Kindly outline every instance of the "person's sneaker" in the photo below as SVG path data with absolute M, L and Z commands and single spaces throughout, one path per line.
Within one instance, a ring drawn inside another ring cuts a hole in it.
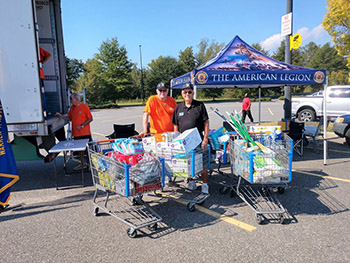
M 209 194 L 209 188 L 207 183 L 203 183 L 201 188 L 201 192 L 204 194 Z
M 196 190 L 197 187 L 195 181 L 191 180 L 188 185 L 188 189 L 191 190 Z

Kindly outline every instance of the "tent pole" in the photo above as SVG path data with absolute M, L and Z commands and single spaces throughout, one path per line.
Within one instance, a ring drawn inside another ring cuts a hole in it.
M 261 120 L 261 88 L 259 85 L 259 114 L 258 123 L 260 126 Z
M 174 89 L 170 88 L 170 97 L 174 97 L 172 96 L 173 94 L 173 90 Z
M 198 98 L 197 97 L 197 87 L 198 86 L 194 85 L 194 99 Z
M 323 149 L 324 159 L 324 165 L 327 165 L 327 155 L 328 151 L 327 146 L 327 111 L 326 107 L 327 89 L 327 84 L 324 84 L 323 101 L 323 124 L 324 128 L 323 133 L 323 139 L 324 145 Z M 326 83 L 328 83 L 328 76 L 327 79 Z

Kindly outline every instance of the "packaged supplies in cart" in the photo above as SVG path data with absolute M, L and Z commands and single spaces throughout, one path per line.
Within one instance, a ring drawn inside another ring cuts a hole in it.
M 155 155 L 157 154 L 156 144 L 155 137 L 153 136 L 149 136 L 151 137 L 146 137 L 142 139 L 143 148 L 145 153 L 151 153 Z
M 177 158 L 173 158 L 172 161 L 172 168 L 173 176 L 186 177 L 191 177 L 192 169 L 191 171 L 192 163 L 192 158 L 191 154 L 188 154 L 187 157 Z M 194 166 L 195 170 L 195 174 L 197 174 L 203 171 L 203 154 L 201 153 L 196 153 L 195 156 L 195 161 Z
M 141 143 L 136 139 L 127 139 L 125 142 L 128 154 L 142 154 L 144 152 L 143 148 L 142 143 Z
M 225 134 L 226 130 L 224 127 L 220 127 L 220 128 L 214 131 L 209 134 L 209 138 L 211 143 L 211 145 L 213 148 L 213 150 L 219 150 L 221 147 L 221 145 L 219 141 L 219 137 Z
M 135 165 L 131 167 L 129 171 L 130 177 L 131 180 L 141 185 L 144 185 L 156 179 L 161 177 L 161 171 L 159 161 L 154 157 L 150 155 L 146 154 L 145 154 L 143 158 Z
M 118 194 L 125 196 L 126 194 L 126 187 L 125 180 L 117 180 L 119 181 L 115 181 L 115 192 Z M 135 188 L 134 183 L 129 183 L 129 195 L 134 195 L 136 191 Z
M 156 181 L 151 182 L 150 183 L 144 186 L 137 183 L 135 183 L 135 190 L 136 194 L 140 193 L 147 192 L 154 190 L 160 189 L 161 188 L 161 184 L 159 180 L 154 180 Z
M 202 140 L 197 128 L 192 128 L 194 129 L 189 129 L 180 134 L 176 139 L 171 142 L 171 148 L 177 151 L 187 152 L 187 153 L 196 148 L 202 141 Z
M 159 142 L 155 144 L 157 145 L 156 146 L 157 152 L 158 157 L 162 157 L 167 159 L 171 159 L 174 151 L 172 150 L 171 145 L 170 143 L 163 142 Z
M 156 143 L 162 142 L 166 143 L 170 143 L 171 142 L 175 139 L 180 135 L 180 132 L 176 131 L 178 132 L 169 132 L 165 133 L 157 134 L 154 135 Z
M 122 153 L 118 152 L 108 152 L 107 154 L 109 157 L 119 161 L 123 163 L 132 165 L 132 166 L 136 164 L 143 158 L 143 154 L 136 154 L 126 155 Z
M 262 141 L 257 138 L 257 140 L 261 143 L 266 146 L 268 146 L 276 142 L 276 141 L 280 141 L 282 138 L 282 131 L 281 126 L 268 126 L 259 125 L 255 126 L 250 126 L 249 131 L 249 132 L 254 133 L 264 133 L 269 134 L 269 136 L 263 138 L 267 138 L 270 140 Z

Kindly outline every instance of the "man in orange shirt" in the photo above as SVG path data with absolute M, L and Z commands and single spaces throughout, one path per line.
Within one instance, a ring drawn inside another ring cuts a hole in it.
M 59 113 L 56 113 L 56 117 L 57 116 L 68 121 L 72 121 L 72 128 L 73 138 L 76 139 L 89 139 L 89 141 L 92 141 L 90 126 L 90 124 L 93 120 L 92 115 L 88 106 L 84 103 L 80 101 L 80 96 L 76 93 L 72 93 L 70 97 L 70 99 L 72 104 L 67 117 Z
M 177 105 L 175 100 L 172 97 L 168 96 L 168 89 L 165 84 L 161 82 L 157 86 L 157 95 L 152 95 L 148 100 L 144 109 L 143 114 L 143 130 L 142 135 L 146 135 L 148 132 L 148 122 L 150 118 L 150 133 L 155 134 L 167 132 L 174 132 L 174 126 L 171 121 L 173 113 Z
M 72 121 L 72 131 L 74 139 L 89 139 L 89 141 L 92 141 L 90 126 L 91 121 L 92 122 L 93 118 L 89 108 L 86 104 L 80 101 L 80 96 L 76 93 L 71 93 L 70 99 L 72 104 L 68 114 L 68 116 L 63 115 L 60 113 L 56 113 L 56 116 L 68 121 Z M 78 166 L 73 169 L 80 169 L 82 166 Z

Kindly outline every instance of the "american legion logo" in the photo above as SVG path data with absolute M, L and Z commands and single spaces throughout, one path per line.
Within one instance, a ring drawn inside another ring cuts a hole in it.
M 314 81 L 317 83 L 321 83 L 323 82 L 325 78 L 325 74 L 321 71 L 316 71 L 313 77 Z
M 208 75 L 207 73 L 203 71 L 200 71 L 196 73 L 195 78 L 196 82 L 199 84 L 204 84 L 206 83 L 208 79 Z

